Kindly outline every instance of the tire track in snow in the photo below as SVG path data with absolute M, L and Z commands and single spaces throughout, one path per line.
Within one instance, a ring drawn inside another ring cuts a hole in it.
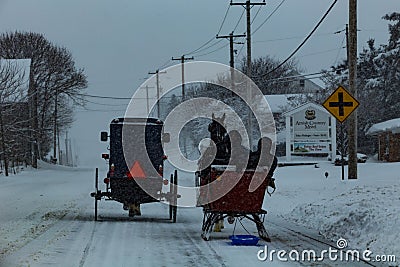
M 33 231 L 30 235 L 25 233 L 17 242 L 22 242 L 11 251 L 9 253 L 5 254 L 3 258 L 7 264 L 4 266 L 27 266 L 32 264 L 36 264 L 41 260 L 42 256 L 46 256 L 45 259 L 53 252 L 58 253 L 64 253 L 66 247 L 62 246 L 58 249 L 52 246 L 58 242 L 69 238 L 68 233 L 73 232 L 73 231 L 69 229 L 74 229 L 78 225 L 80 226 L 76 229 L 81 229 L 83 225 L 80 225 L 75 221 L 80 215 L 84 207 L 76 209 L 77 205 L 75 204 L 70 204 L 67 210 L 57 210 L 49 211 L 42 215 L 43 220 L 50 220 L 50 222 L 43 227 L 41 227 L 41 222 L 33 228 L 39 228 L 38 232 Z M 27 216 L 28 218 L 31 214 Z
M 340 250 L 337 246 L 333 244 L 328 241 L 321 238 L 315 237 L 311 234 L 307 234 L 298 229 L 293 229 L 297 227 L 292 225 L 270 221 L 269 220 L 269 224 L 274 226 L 274 230 L 271 238 L 273 243 L 271 243 L 274 247 L 278 247 L 276 243 L 280 244 L 279 249 L 285 249 L 287 252 L 294 249 L 298 251 L 313 249 L 317 251 L 317 252 L 328 249 L 329 247 L 336 250 Z M 307 261 L 303 262 L 300 261 L 296 263 L 306 266 L 341 266 L 345 263 L 350 263 L 337 261 L 339 262 L 330 261 L 327 257 L 324 261 L 318 262 L 311 262 Z M 358 261 L 352 261 L 350 266 L 386 266 L 384 265 L 376 265 L 364 260 L 359 257 Z M 305 247 L 305 244 L 308 244 L 312 247 Z M 300 241 L 296 244 L 295 240 Z M 296 228 L 304 228 L 300 226 Z M 292 242 L 289 244 L 288 242 Z
M 89 253 L 89 251 L 92 245 L 94 237 L 94 235 L 96 231 L 96 223 L 93 223 L 93 227 L 91 233 L 90 238 L 83 252 L 83 254 L 81 258 L 79 263 L 79 267 L 83 267 Z
M 0 259 L 5 257 L 10 254 L 15 252 L 26 246 L 34 240 L 38 238 L 46 232 L 56 224 L 63 218 L 68 214 L 68 210 L 54 210 L 48 212 L 41 216 L 41 220 L 34 224 L 28 229 L 17 239 L 8 243 L 6 248 L 3 248 L 0 252 Z M 36 216 L 40 212 L 36 211 L 25 217 L 26 221 L 27 220 L 31 219 Z M 12 224 L 12 228 L 18 228 L 19 224 L 17 222 L 16 226 Z
M 205 261 L 206 265 L 205 266 L 221 266 L 226 267 L 225 263 L 220 255 L 217 254 L 217 253 L 208 242 L 209 241 L 200 240 L 196 240 L 190 235 L 186 231 L 182 233 L 184 233 L 186 238 L 184 239 L 186 240 L 190 240 L 190 242 L 185 242 L 190 245 L 193 249 L 194 247 L 196 252 L 195 255 L 199 256 L 202 261 Z M 205 254 L 203 249 L 201 248 L 203 247 L 207 247 L 211 253 L 210 254 L 214 257 L 212 258 L 218 260 L 218 265 L 214 262 L 211 262 Z M 202 246 L 198 244 L 200 243 L 195 241 L 199 241 L 207 244 L 205 245 L 207 246 Z M 196 264 L 199 263 L 197 260 Z

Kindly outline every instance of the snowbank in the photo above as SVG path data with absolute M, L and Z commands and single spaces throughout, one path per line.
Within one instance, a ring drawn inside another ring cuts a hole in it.
M 280 168 L 277 174 L 277 184 L 282 195 L 276 194 L 276 199 L 271 198 L 270 202 L 282 201 L 286 203 L 282 205 L 285 212 L 284 218 L 311 229 L 317 229 L 325 237 L 335 241 L 343 237 L 348 241 L 349 247 L 360 250 L 369 249 L 377 254 L 395 254 L 399 259 L 400 255 L 400 194 L 400 163 L 367 163 L 358 165 L 359 175 L 358 180 L 340 180 L 340 167 L 335 167 L 327 163 L 320 163 L 320 168 L 312 170 L 312 167 L 292 167 Z M 328 180 L 322 178 L 326 170 L 329 174 Z
M 38 160 L 38 167 L 39 169 L 50 170 L 69 171 L 82 171 L 89 170 L 89 168 L 76 167 L 72 167 L 68 166 L 54 164 L 48 163 L 44 161 L 40 160 Z

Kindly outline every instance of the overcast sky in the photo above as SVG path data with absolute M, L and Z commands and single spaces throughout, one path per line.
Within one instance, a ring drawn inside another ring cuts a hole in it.
M 194 50 L 217 34 L 229 5 L 229 0 L 157 0 L 147 1 L 125 0 L 0 0 L 0 32 L 13 31 L 31 31 L 44 34 L 47 39 L 70 50 L 74 57 L 77 67 L 85 69 L 89 83 L 87 94 L 128 97 L 143 83 L 148 71 L 153 71 L 168 62 L 171 57 L 177 57 Z M 286 0 L 274 15 L 253 36 L 253 58 L 268 55 L 283 59 L 290 54 L 313 28 L 334 0 Z M 340 49 L 344 44 L 344 34 L 333 34 L 337 31 L 344 29 L 348 19 L 348 0 L 340 0 L 318 30 L 296 56 L 306 73 L 316 72 L 329 67 L 345 57 L 345 49 Z M 359 48 L 361 49 L 369 38 L 374 38 L 378 44 L 386 42 L 388 37 L 387 30 L 387 23 L 380 18 L 387 13 L 400 11 L 400 0 L 359 0 L 358 7 Z M 90 146 L 86 143 L 93 139 L 97 142 L 99 129 L 107 129 L 108 120 L 124 112 L 87 112 L 79 111 L 76 116 L 77 120 L 72 133 L 78 147 L 86 153 Z M 220 38 L 219 44 L 193 55 L 196 60 L 206 60 L 229 64 L 229 46 L 212 53 L 201 56 L 219 48 L 229 41 Z M 270 0 L 260 9 L 256 5 L 252 10 L 253 21 L 252 30 L 256 29 L 283 0 Z M 235 27 L 243 11 L 242 6 L 231 6 L 219 35 L 229 34 Z M 94 104 L 90 108 L 98 110 L 123 110 L 124 106 L 105 106 Z M 245 33 L 245 21 L 244 16 L 239 23 L 235 33 Z M 82 125 L 92 125 L 88 131 L 82 131 Z M 236 45 L 235 49 L 241 51 L 242 45 Z M 112 105 L 123 104 L 120 102 L 107 103 Z M 245 55 L 245 47 L 241 52 L 240 57 Z

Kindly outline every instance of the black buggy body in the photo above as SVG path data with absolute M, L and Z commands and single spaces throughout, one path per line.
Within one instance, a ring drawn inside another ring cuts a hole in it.
M 129 210 L 129 216 L 141 215 L 140 208 L 140 204 L 155 202 L 165 200 L 170 203 L 170 216 L 175 222 L 176 218 L 177 191 L 175 184 L 177 184 L 177 172 L 171 176 L 171 182 L 169 188 L 169 192 L 163 192 L 163 185 L 168 185 L 168 180 L 163 179 L 163 162 L 166 158 L 163 151 L 162 142 L 169 142 L 169 134 L 163 132 L 163 122 L 155 118 L 116 118 L 110 124 L 110 132 L 101 132 L 101 141 L 109 141 L 109 154 L 103 154 L 103 158 L 108 160 L 108 167 L 107 176 L 104 180 L 106 187 L 106 191 L 102 191 L 98 189 L 98 171 L 96 168 L 96 179 L 95 183 L 96 191 L 90 195 L 95 198 L 95 220 L 97 220 L 97 201 L 103 198 L 107 200 L 113 200 L 122 203 L 125 210 Z
M 112 121 L 110 125 L 110 143 L 109 168 L 108 175 L 111 193 L 111 198 L 126 205 L 147 203 L 159 201 L 152 196 L 160 195 L 156 193 L 161 191 L 162 185 L 163 163 L 162 132 L 163 124 L 160 120 L 154 119 L 130 118 L 119 118 Z

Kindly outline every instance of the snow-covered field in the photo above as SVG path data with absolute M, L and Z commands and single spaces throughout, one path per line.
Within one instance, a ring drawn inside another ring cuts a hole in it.
M 275 257 L 273 262 L 258 260 L 257 253 L 267 245 L 269 250 L 322 250 L 335 247 L 339 238 L 346 239 L 350 248 L 362 251 L 368 248 L 375 255 L 395 255 L 398 263 L 386 263 L 392 266 L 399 266 L 400 254 L 400 168 L 400 163 L 373 163 L 359 164 L 359 180 L 340 181 L 340 169 L 327 162 L 320 162 L 317 169 L 313 166 L 278 167 L 275 175 L 278 189 L 271 197 L 265 196 L 264 207 L 269 213 L 266 218 L 265 225 L 272 239 L 271 243 L 260 241 L 258 246 L 243 247 L 231 246 L 228 237 L 233 231 L 233 226 L 226 223 L 221 233 L 212 233 L 210 242 L 201 240 L 202 209 L 198 208 L 178 208 L 178 221 L 175 225 L 168 220 L 168 206 L 158 203 L 142 205 L 142 217 L 129 218 L 120 203 L 100 201 L 100 221 L 93 222 L 93 200 L 89 195 L 94 186 L 94 169 L 54 169 L 44 164 L 40 170 L 27 170 L 15 176 L 0 177 L 0 266 L 247 266 L 357 266 L 376 266 L 377 262 L 343 262 L 326 259 L 322 262 L 280 261 Z M 235 234 L 257 233 L 253 223 L 243 221 L 246 231 L 239 223 L 236 227 Z M 193 177 L 189 175 L 181 175 L 181 183 L 190 183 Z M 324 175 L 325 171 L 329 173 L 328 179 Z

